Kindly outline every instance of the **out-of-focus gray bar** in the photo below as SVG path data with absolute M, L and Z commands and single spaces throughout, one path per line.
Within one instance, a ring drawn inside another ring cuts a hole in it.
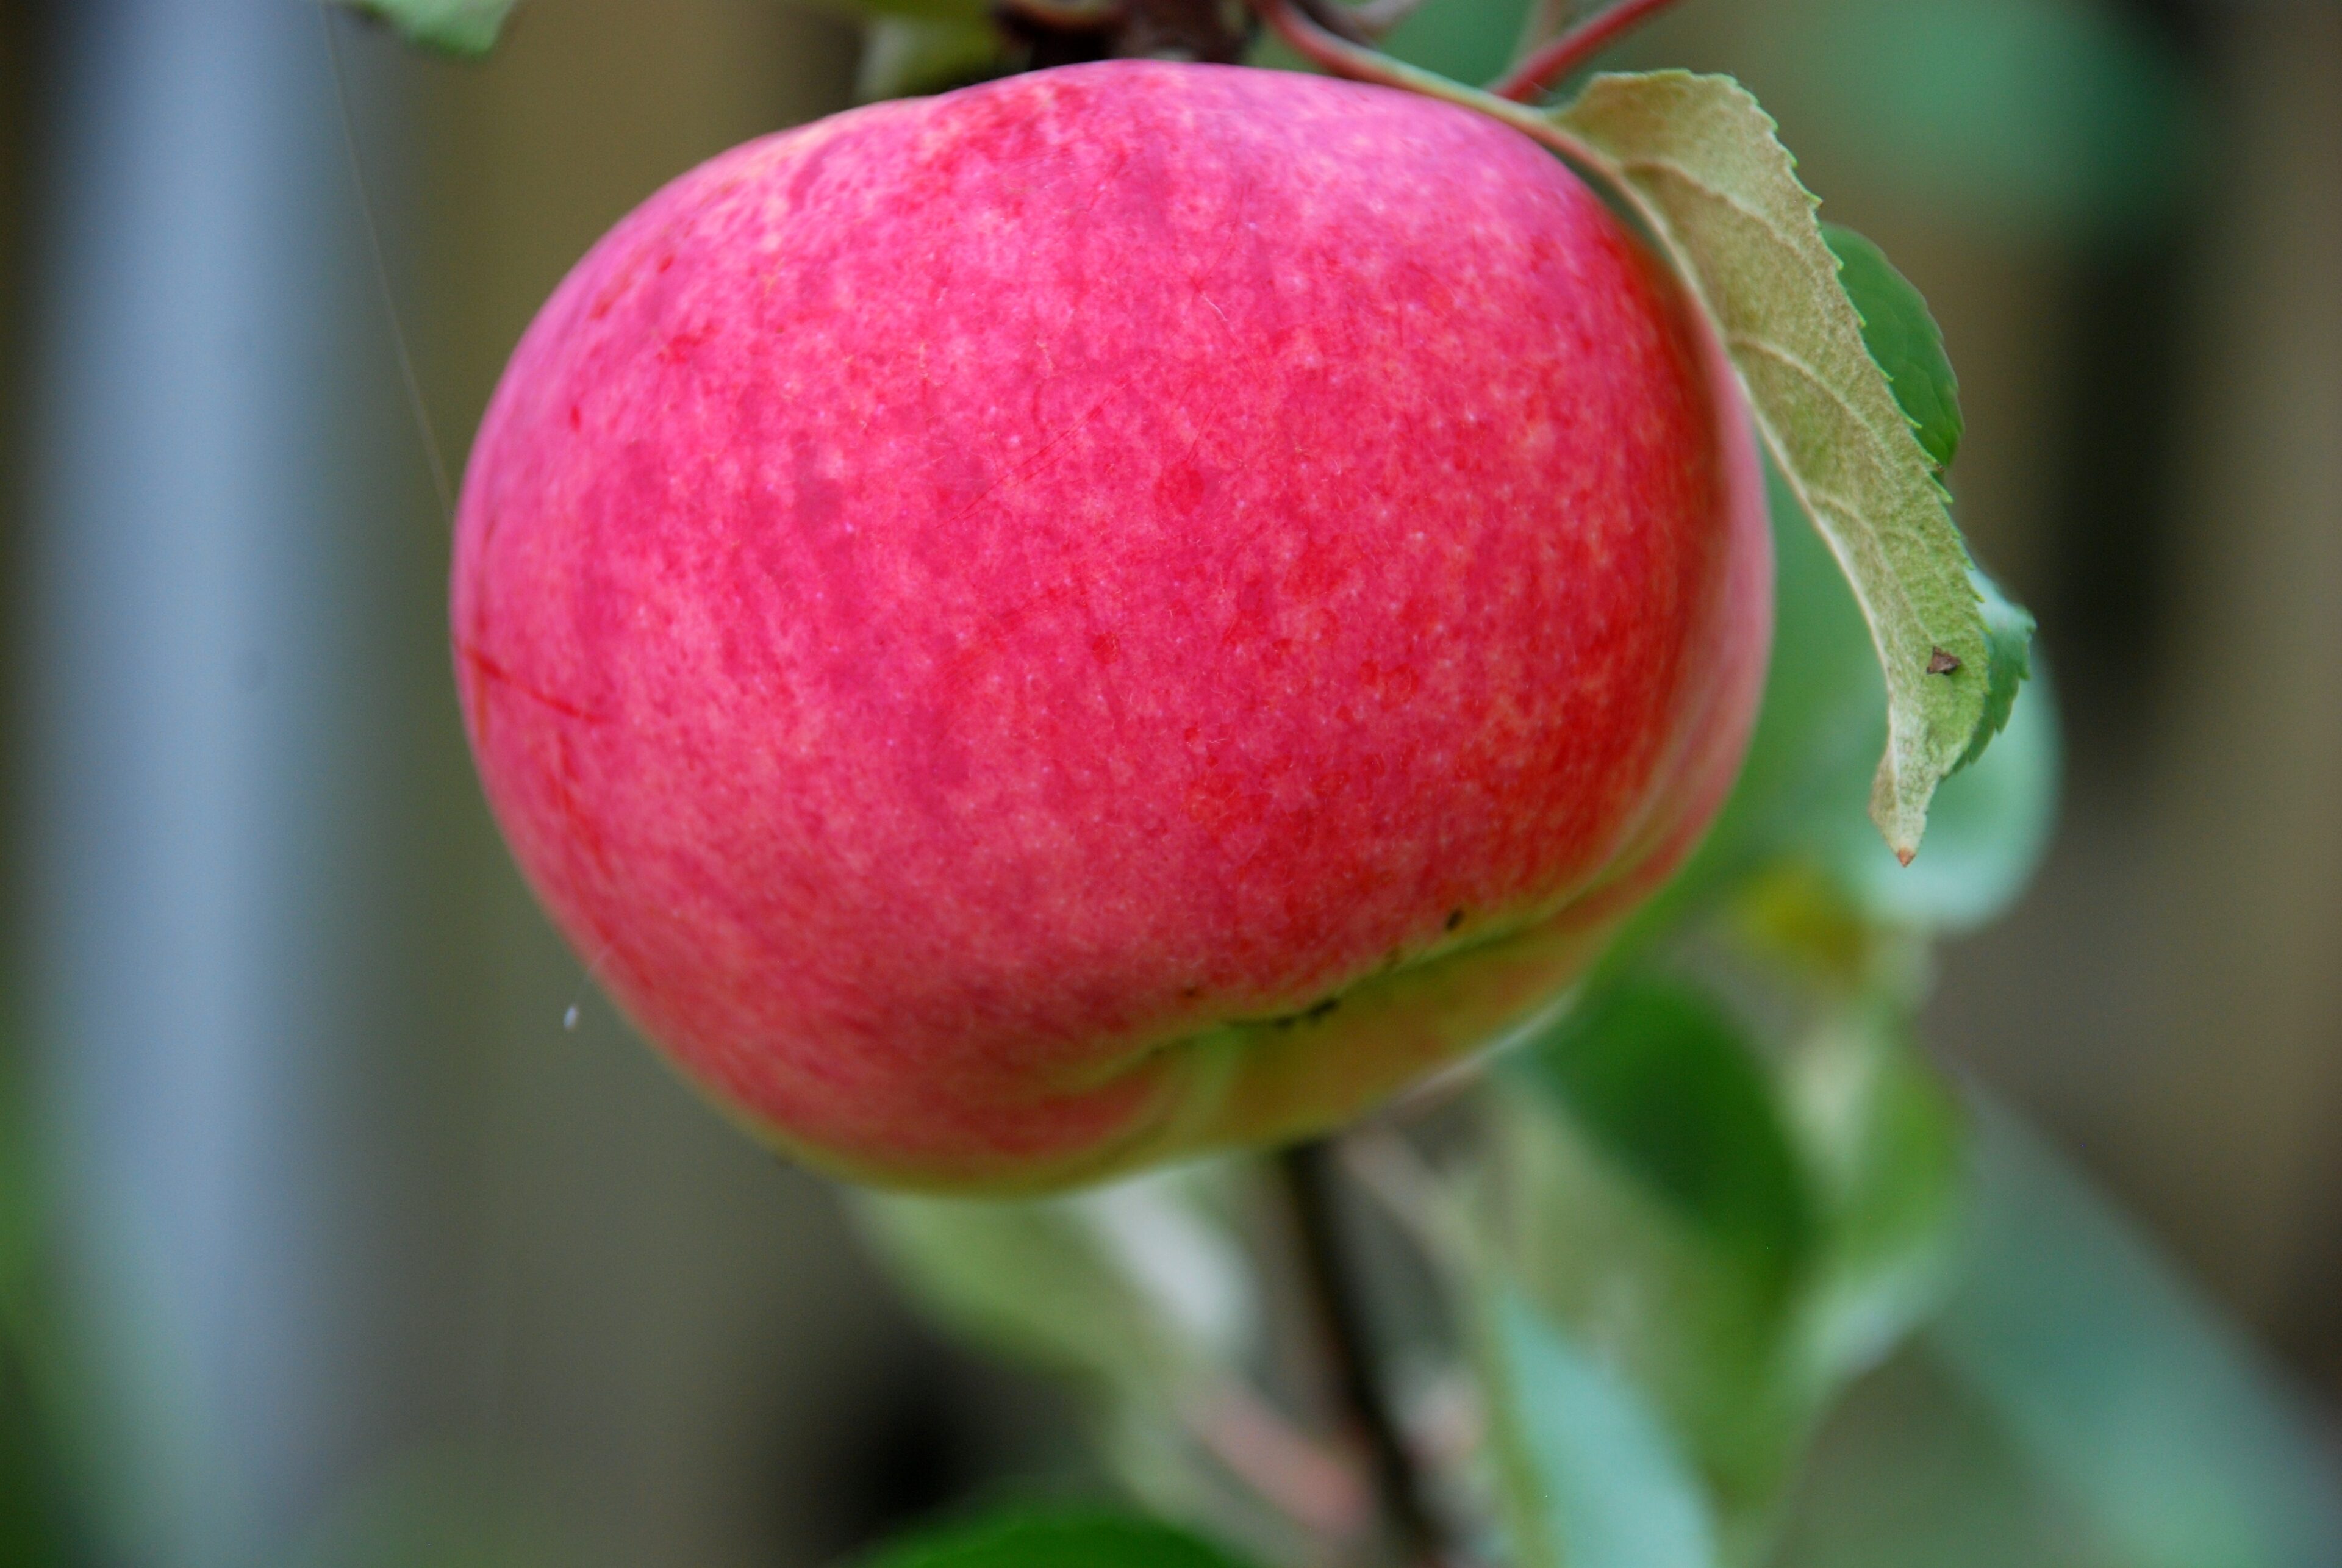
M 348 1445 L 333 1256 L 346 1243 L 331 1144 L 359 960 L 335 884 L 349 864 L 365 768 L 336 690 L 357 660 L 347 499 L 364 469 L 340 387 L 360 311 L 375 307 L 353 215 L 315 9 L 297 0 L 79 0 L 61 9 L 39 404 L 37 691 L 36 994 L 78 1351 L 104 1379 L 90 1458 L 112 1550 L 140 1565 L 258 1562 L 314 1505 Z

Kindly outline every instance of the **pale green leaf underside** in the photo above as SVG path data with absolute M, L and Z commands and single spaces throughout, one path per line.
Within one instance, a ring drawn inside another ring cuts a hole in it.
M 342 4 L 387 22 L 411 43 L 446 53 L 470 56 L 483 55 L 493 46 L 517 0 L 341 0 Z
M 1714 1525 L 1697 1480 L 1665 1430 L 1634 1391 L 1610 1370 L 1576 1347 L 1507 1281 L 1486 1283 L 1476 1343 L 1491 1407 L 1491 1435 L 1511 1525 L 1513 1555 L 1525 1568 L 1714 1568 L 1718 1560 Z
M 1916 852 L 1935 787 L 1962 761 L 1986 716 L 1989 664 L 1987 631 L 1968 558 L 1930 461 L 1864 341 L 1861 320 L 1838 281 L 1838 262 L 1821 235 L 1814 197 L 1801 186 L 1770 116 L 1730 77 L 1665 72 L 1596 77 L 1556 120 L 1607 162 L 1706 305 L 1750 396 L 1758 424 L 1798 499 L 1827 540 L 1860 603 L 1886 672 L 1889 740 L 1873 787 L 1870 813 L 1899 857 Z

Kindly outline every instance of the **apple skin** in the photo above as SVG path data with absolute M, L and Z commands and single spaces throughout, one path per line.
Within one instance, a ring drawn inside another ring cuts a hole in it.
M 1516 132 L 1457 107 L 1373 87 L 1250 68 L 1110 61 L 866 108 L 744 145 L 676 180 L 614 229 L 564 281 L 515 352 L 472 452 L 456 526 L 452 620 L 462 712 L 492 807 L 527 878 L 596 977 L 656 1044 L 769 1140 L 831 1171 L 889 1184 L 990 1192 L 1056 1187 L 1183 1154 L 1318 1132 L 1549 1010 L 1624 916 L 1682 860 L 1728 791 L 1751 724 L 1770 643 L 1771 548 L 1747 414 L 1711 332 L 1666 271 L 1564 165 Z

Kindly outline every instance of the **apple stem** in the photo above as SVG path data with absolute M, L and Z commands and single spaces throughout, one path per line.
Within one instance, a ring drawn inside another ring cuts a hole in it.
M 1488 87 L 1491 95 L 1515 102 L 1530 103 L 1586 64 L 1593 56 L 1675 0 L 1617 0 L 1544 45 Z
M 1320 1139 L 1286 1148 L 1275 1159 L 1295 1223 L 1302 1287 L 1345 1423 L 1366 1453 L 1386 1526 L 1411 1568 L 1440 1568 L 1447 1560 L 1420 1471 L 1384 1395 L 1356 1290 L 1345 1262 L 1335 1204 L 1337 1170 L 1330 1140 Z
M 1612 163 L 1540 108 L 1452 80 L 1336 35 L 1319 17 L 1319 12 L 1335 0 L 1255 0 L 1262 19 L 1292 48 L 1332 75 L 1427 96 L 1479 112 L 1517 129 L 1613 190 L 1648 224 L 1653 216 Z M 1643 5 L 1646 0 L 1627 0 L 1628 5 Z

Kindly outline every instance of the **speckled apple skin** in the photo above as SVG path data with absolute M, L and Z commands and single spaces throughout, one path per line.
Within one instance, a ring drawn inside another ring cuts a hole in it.
M 1666 274 L 1563 165 L 1516 132 L 1466 110 L 1381 89 L 1268 71 L 1119 61 L 1027 75 L 940 97 L 876 105 L 742 146 L 679 178 L 619 225 L 562 284 L 513 355 L 470 457 L 455 546 L 453 627 L 463 714 L 492 806 L 526 875 L 586 964 L 655 1042 L 776 1143 L 865 1180 L 994 1191 L 1063 1184 L 1179 1153 L 1322 1129 L 1546 1008 L 1703 830 L 1737 769 L 1768 653 L 1771 560 L 1754 445 L 1712 336 Z

